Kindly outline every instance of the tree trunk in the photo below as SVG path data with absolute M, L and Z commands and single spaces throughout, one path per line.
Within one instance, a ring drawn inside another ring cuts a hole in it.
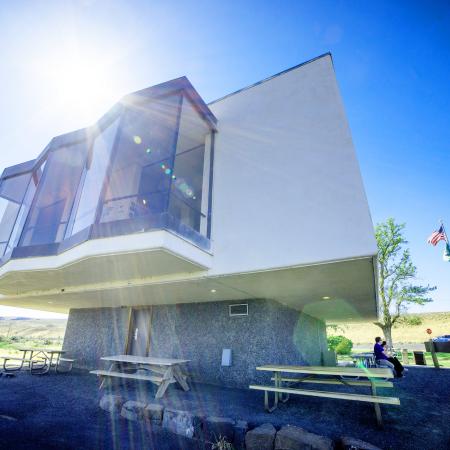
M 386 340 L 388 349 L 391 350 L 392 350 L 393 346 L 392 335 L 392 326 L 391 324 L 387 324 L 381 327 L 383 331 L 384 335 L 384 337 Z

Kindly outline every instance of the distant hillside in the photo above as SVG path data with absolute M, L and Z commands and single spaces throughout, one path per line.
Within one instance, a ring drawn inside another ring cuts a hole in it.
M 67 320 L 65 319 L 41 319 L 17 317 L 2 317 L 0 320 L 0 336 L 9 338 L 13 336 L 17 336 L 31 338 L 47 338 L 52 339 L 65 337 L 64 336 Z
M 427 327 L 433 331 L 432 338 L 444 334 L 450 334 L 450 312 L 442 312 L 440 313 L 407 314 L 401 322 L 393 328 L 393 336 L 394 344 L 409 343 L 422 343 L 430 338 L 426 331 Z M 352 340 L 355 345 L 365 344 L 373 342 L 375 336 L 382 335 L 382 330 L 371 322 L 363 322 L 359 323 L 354 323 L 340 324 L 338 330 L 328 329 L 328 335 L 342 334 Z

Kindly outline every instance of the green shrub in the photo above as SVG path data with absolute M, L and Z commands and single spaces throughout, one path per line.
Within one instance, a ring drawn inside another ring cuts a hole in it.
M 351 353 L 353 347 L 353 343 L 350 339 L 343 337 L 342 341 L 340 342 L 336 348 L 336 353 L 340 355 L 347 355 Z
M 419 316 L 402 316 L 404 317 L 400 317 L 396 324 L 396 325 L 401 326 L 417 326 L 422 325 L 423 321 L 421 317 Z
M 410 316 L 412 317 L 407 317 L 406 323 L 411 326 L 415 326 L 422 325 L 423 321 L 422 321 L 421 317 L 417 316 Z
M 342 336 L 329 336 L 327 340 L 328 342 L 328 347 L 330 350 L 334 350 L 337 354 L 341 355 L 345 355 L 350 354 L 353 347 L 353 342 L 349 339 L 344 336 L 340 335 Z

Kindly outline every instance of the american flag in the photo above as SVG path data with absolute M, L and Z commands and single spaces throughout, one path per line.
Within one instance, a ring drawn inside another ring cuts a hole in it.
M 434 246 L 436 246 L 439 241 L 444 240 L 442 241 L 447 241 L 445 232 L 443 226 L 441 225 L 439 229 L 439 230 L 433 232 L 428 239 L 428 243 Z

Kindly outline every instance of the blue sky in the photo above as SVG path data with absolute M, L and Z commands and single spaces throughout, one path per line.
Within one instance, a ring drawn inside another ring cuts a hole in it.
M 435 302 L 417 311 L 450 310 L 450 264 L 442 261 L 443 248 L 432 248 L 425 242 L 442 217 L 450 231 L 450 4 L 446 2 L 382 1 L 372 2 L 350 1 L 237 2 L 199 1 L 109 1 L 81 0 L 72 2 L 56 1 L 38 2 L 30 1 L 0 2 L 0 56 L 2 63 L 0 74 L 0 168 L 36 157 L 53 136 L 91 124 L 123 94 L 183 75 L 188 77 L 207 102 L 328 51 L 332 52 L 337 76 L 355 143 L 374 223 L 391 216 L 407 224 L 406 233 L 421 282 L 436 285 Z

